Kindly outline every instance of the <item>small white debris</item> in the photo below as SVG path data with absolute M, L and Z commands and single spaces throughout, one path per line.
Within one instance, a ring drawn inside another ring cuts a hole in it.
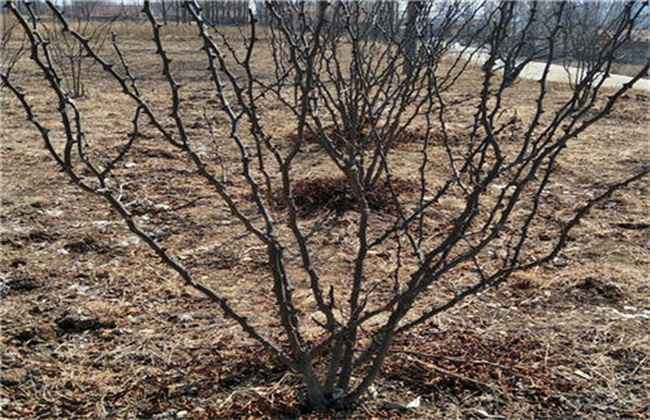
M 125 239 L 123 240 L 118 243 L 118 246 L 125 247 L 129 247 L 133 245 L 136 245 L 140 243 L 140 239 L 135 235 L 130 235 Z
M 99 221 L 94 221 L 93 224 L 99 231 L 106 232 L 108 231 L 110 226 L 114 224 L 114 222 L 113 221 L 103 220 L 97 220 Z
M 53 210 L 47 210 L 45 211 L 46 215 L 50 216 L 51 217 L 59 217 L 65 213 L 61 210 L 55 209 Z
M 567 258 L 560 256 L 556 256 L 552 261 L 553 265 L 557 267 L 563 267 L 567 266 L 569 262 Z
M 418 396 L 407 404 L 405 407 L 408 409 L 416 409 L 420 407 L 421 403 L 421 398 L 422 397 Z
M 191 314 L 182 314 L 177 318 L 182 322 L 188 322 L 193 321 L 194 318 L 193 318 Z
M 607 312 L 610 317 L 613 318 L 623 319 L 627 320 L 632 319 L 639 319 L 650 320 L 650 310 L 646 309 L 641 310 L 636 313 L 637 309 L 633 307 L 626 306 L 622 309 L 635 312 L 633 313 L 625 313 L 613 308 L 598 308 L 602 311 Z
M 484 418 L 497 419 L 505 419 L 506 417 L 498 415 L 492 415 L 488 413 L 484 410 L 480 409 L 473 410 L 473 411 Z

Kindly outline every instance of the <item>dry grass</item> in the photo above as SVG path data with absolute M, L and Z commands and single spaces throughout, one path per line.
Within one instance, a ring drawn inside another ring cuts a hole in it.
M 14 99 L 3 97 L 2 102 L 1 266 L 2 270 L 0 411 L 4 417 L 130 417 L 187 411 L 192 418 L 304 416 L 295 386 L 300 382 L 250 342 L 204 298 L 180 287 L 177 279 L 134 239 L 105 205 L 71 187 L 46 156 L 36 132 L 26 123 Z M 509 284 L 465 302 L 397 343 L 373 398 L 347 414 L 354 417 L 597 417 L 647 417 L 650 400 L 650 323 L 648 183 L 641 183 L 614 196 L 584 222 L 557 264 L 517 275 Z M 266 280 L 264 250 L 235 222 L 212 192 L 201 183 L 185 160 L 156 137 L 144 137 L 119 175 L 132 182 L 126 192 L 141 197 L 131 206 L 142 222 L 157 228 L 156 234 L 168 249 L 176 250 L 199 279 L 215 286 L 261 327 L 279 335 Z M 648 96 L 633 92 L 625 96 L 616 111 L 573 143 L 563 158 L 546 203 L 558 217 L 590 194 L 594 180 L 605 183 L 648 162 Z M 171 29 L 168 35 L 175 68 L 185 85 L 183 109 L 193 140 L 210 151 L 211 140 L 201 113 L 215 104 L 205 77 L 197 40 Z M 98 148 L 116 150 L 128 131 L 133 107 L 98 73 L 89 74 L 89 97 L 78 102 L 88 117 L 88 132 Z M 315 262 L 322 269 L 325 282 L 344 287 L 351 263 L 348 256 L 354 248 L 355 212 L 351 210 L 335 217 L 328 213 L 303 220 L 304 229 L 320 231 L 311 245 L 321 247 Z M 128 33 L 120 34 L 136 73 L 144 76 L 142 89 L 159 111 L 168 109 L 166 90 L 147 35 Z M 23 62 L 18 75 L 44 121 L 56 128 L 51 98 L 36 89 L 33 68 Z M 330 176 L 333 171 L 325 156 L 315 148 L 301 154 L 296 172 L 305 181 Z M 419 151 L 416 141 L 396 148 L 397 177 L 406 181 L 416 178 L 414 158 Z M 267 103 L 263 109 L 276 137 L 290 140 L 295 127 L 274 103 Z M 522 81 L 505 100 L 523 119 L 534 109 L 527 94 L 536 84 Z M 385 278 L 395 269 L 388 254 L 376 253 L 369 262 L 369 278 Z M 307 323 L 314 308 L 307 285 L 298 280 L 295 297 Z M 228 169 L 236 170 L 236 155 L 226 145 L 225 130 L 217 126 L 217 137 Z M 474 72 L 452 93 L 460 98 L 473 95 L 479 82 Z M 72 317 L 98 320 L 81 334 L 62 321 Z M 445 169 L 435 165 L 444 155 L 441 147 L 432 147 L 432 180 Z M 461 111 L 451 128 L 461 137 L 471 108 Z M 234 178 L 229 186 L 245 206 L 249 191 Z M 554 84 L 548 102 L 555 103 L 567 95 L 566 86 Z M 443 220 L 454 213 L 457 204 L 450 200 L 433 217 Z M 394 403 L 405 403 L 420 395 L 423 405 L 416 411 L 403 410 Z M 391 221 L 380 213 L 373 216 L 373 226 L 380 227 Z M 542 248 L 553 230 L 536 232 Z M 271 70 L 268 57 L 258 56 L 259 68 Z M 440 297 L 435 295 L 420 304 L 427 306 Z M 297 267 L 290 267 L 297 279 L 301 278 Z

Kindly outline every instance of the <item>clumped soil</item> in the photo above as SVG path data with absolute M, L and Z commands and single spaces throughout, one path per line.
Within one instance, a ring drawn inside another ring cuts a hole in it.
M 202 296 L 181 286 L 180 282 L 100 199 L 80 193 L 49 159 L 37 132 L 27 123 L 16 101 L 2 92 L 0 224 L 0 413 L 7 418 L 61 417 L 254 418 L 298 417 L 483 418 L 647 418 L 650 393 L 650 288 L 646 279 L 650 268 L 648 181 L 639 182 L 598 206 L 573 234 L 566 250 L 552 264 L 516 275 L 507 283 L 467 301 L 398 340 L 387 359 L 384 374 L 367 400 L 343 413 L 309 413 L 304 409 L 299 379 L 240 333 L 238 327 Z M 269 337 L 283 343 L 272 296 L 265 248 L 232 217 L 214 191 L 205 185 L 185 157 L 146 128 L 131 154 L 114 172 L 124 182 L 123 199 L 135 218 L 202 281 L 217 289 Z M 568 147 L 543 204 L 549 207 L 548 224 L 535 230 L 536 246 L 545 247 L 556 231 L 558 219 L 601 188 L 648 163 L 648 96 L 630 91 L 613 112 Z M 358 205 L 322 150 L 314 148 L 296 156 L 294 189 L 303 227 L 312 246 L 319 248 L 313 260 L 327 283 L 347 292 L 356 242 Z M 203 117 L 204 109 L 218 111 L 193 29 L 163 28 L 182 90 L 182 105 L 191 141 L 256 223 L 261 223 L 241 178 L 237 152 L 228 139 L 228 125 L 217 119 L 213 138 Z M 94 149 L 118 152 L 130 133 L 134 107 L 94 68 L 87 75 L 88 96 L 77 101 L 85 116 L 86 133 Z M 119 27 L 122 46 L 154 109 L 167 116 L 170 102 L 147 31 Z M 396 147 L 390 158 L 399 200 L 416 200 L 421 142 L 416 139 Z M 52 98 L 24 59 L 14 74 L 45 123 L 54 130 L 60 127 Z M 434 139 L 430 152 L 428 194 L 435 190 L 446 159 L 446 146 L 461 148 L 473 107 L 469 105 L 455 114 L 450 145 Z M 309 320 L 317 315 L 299 261 L 290 259 L 289 274 L 296 279 L 295 299 L 309 339 L 318 340 L 322 330 Z M 296 126 L 277 103 L 265 103 L 261 109 L 275 139 L 288 150 Z M 372 230 L 390 227 L 397 216 L 385 185 L 380 183 L 371 196 Z M 504 100 L 523 119 L 533 111 L 536 82 L 521 81 Z M 431 237 L 444 230 L 458 210 L 452 199 L 427 213 L 423 229 Z M 390 249 L 368 256 L 368 279 L 389 279 L 396 269 Z M 480 89 L 479 70 L 471 70 L 451 94 L 458 98 L 472 97 Z M 443 284 L 417 302 L 416 311 L 437 304 L 447 291 Z M 548 104 L 561 104 L 568 87 L 553 83 L 547 95 Z M 270 57 L 259 56 L 259 69 L 272 69 Z M 278 235 L 286 243 L 291 243 L 291 234 L 280 226 Z M 404 407 L 419 396 L 421 403 L 415 410 Z M 276 216 L 283 222 L 282 203 L 277 201 Z M 407 270 L 413 262 L 404 258 L 401 269 Z

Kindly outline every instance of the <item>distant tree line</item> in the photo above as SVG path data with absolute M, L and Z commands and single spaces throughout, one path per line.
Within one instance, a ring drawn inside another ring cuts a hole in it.
M 625 8 L 625 2 L 610 0 L 573 0 L 566 3 L 561 30 L 555 34 L 558 44 L 555 54 L 570 60 L 581 60 L 598 55 L 614 29 L 612 17 Z M 404 36 L 409 37 L 408 27 L 418 20 L 418 26 L 435 34 L 446 19 L 434 10 L 443 8 L 448 0 L 433 1 L 434 6 L 425 13 L 422 8 L 423 0 L 360 0 L 347 2 L 332 2 L 326 13 L 330 20 L 339 13 L 336 8 L 357 9 L 356 16 L 367 16 L 362 23 L 354 22 L 362 37 L 388 39 L 400 33 Z M 502 55 L 512 51 L 512 41 L 524 34 L 525 42 L 520 47 L 527 53 L 543 60 L 545 52 L 542 47 L 551 33 L 547 23 L 553 19 L 554 9 L 552 2 L 515 2 L 512 12 L 513 16 L 504 33 L 506 40 L 497 54 Z M 56 0 L 56 4 L 66 17 L 77 21 L 142 20 L 143 0 L 134 0 L 111 1 L 107 0 Z M 272 24 L 273 16 L 265 0 L 198 0 L 206 23 L 212 26 L 243 25 L 248 23 L 251 9 L 259 25 L 268 26 Z M 647 13 L 639 17 L 639 27 L 617 57 L 618 62 L 642 64 L 649 58 L 650 44 L 644 30 L 650 27 L 650 17 Z M 152 13 L 164 24 L 182 24 L 191 22 L 191 17 L 182 0 L 159 0 L 151 2 Z M 303 2 L 295 1 L 280 2 L 279 10 L 298 9 L 312 20 L 316 19 L 320 1 L 308 0 Z M 489 21 L 497 6 L 495 2 L 487 2 L 480 15 L 474 16 L 464 30 L 470 37 L 485 21 Z M 48 17 L 49 9 L 43 0 L 33 0 L 28 2 L 34 14 L 40 17 Z M 329 31 L 342 32 L 353 22 L 335 21 L 328 26 Z M 17 9 L 26 13 L 26 0 L 15 1 Z M 458 41 L 463 42 L 463 36 Z
M 204 17 L 210 25 L 238 25 L 247 23 L 249 19 L 249 9 L 251 5 L 250 1 L 238 0 L 224 0 L 220 1 L 198 1 L 203 10 Z M 179 0 L 161 0 L 153 4 L 153 10 L 163 22 L 165 24 L 172 22 L 177 24 L 190 22 L 191 17 L 185 7 L 183 7 L 183 2 Z
M 123 20 L 142 20 L 141 12 L 143 7 L 142 1 L 123 1 L 119 2 L 103 0 L 60 0 L 54 1 L 67 18 L 90 20 L 108 20 L 117 18 Z M 249 22 L 249 9 L 253 8 L 257 16 L 259 23 L 265 25 L 269 23 L 270 16 L 263 0 L 225 0 L 215 1 L 203 0 L 198 2 L 202 8 L 205 19 L 211 25 L 240 25 Z M 152 3 L 152 10 L 163 24 L 176 23 L 174 24 L 190 23 L 191 18 L 182 0 L 159 0 Z M 33 0 L 28 2 L 35 16 L 43 17 L 49 14 L 49 9 L 44 0 Z M 17 9 L 23 13 L 27 13 L 26 0 L 15 1 Z
M 203 11 L 203 15 L 207 23 L 214 26 L 246 24 L 249 20 L 249 10 L 254 11 L 258 24 L 266 26 L 271 24 L 272 15 L 265 0 L 202 0 L 198 2 Z M 54 1 L 67 18 L 90 20 L 107 20 L 117 18 L 123 20 L 138 20 L 142 18 L 141 13 L 143 6 L 143 2 L 139 0 L 118 2 L 105 0 L 60 0 Z M 383 32 L 392 32 L 397 29 L 399 17 L 399 2 L 394 0 L 383 1 L 363 0 L 353 4 L 368 16 L 375 16 L 372 20 L 364 20 L 365 25 L 371 25 L 370 32 L 376 36 Z M 190 23 L 191 18 L 182 0 L 159 0 L 151 3 L 153 13 L 163 24 L 176 23 L 174 24 Z M 49 10 L 44 0 L 33 0 L 29 2 L 33 13 L 38 17 L 48 16 Z M 316 16 L 318 8 L 318 1 L 307 1 L 303 9 L 307 15 Z M 18 11 L 26 12 L 26 0 L 15 1 Z M 417 0 L 408 3 L 418 4 Z M 290 1 L 286 7 L 292 7 Z

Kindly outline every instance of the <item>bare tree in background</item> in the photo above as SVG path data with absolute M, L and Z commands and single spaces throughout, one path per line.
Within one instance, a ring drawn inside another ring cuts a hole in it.
M 577 136 L 609 112 L 620 97 L 648 70 L 648 63 L 632 81 L 600 101 L 598 92 L 620 46 L 628 39 L 647 3 L 627 2 L 618 15 L 610 17 L 609 40 L 563 102 L 553 110 L 548 102 L 546 77 L 555 56 L 567 3 L 553 3 L 547 23 L 549 36 L 536 41 L 535 49 L 543 49 L 545 69 L 531 100 L 536 110 L 521 124 L 522 130 L 511 130 L 513 119 L 504 117 L 506 95 L 518 75 L 518 65 L 533 56 L 528 48 L 534 3 L 517 23 L 516 2 L 500 2 L 493 8 L 481 3 L 418 1 L 422 16 L 437 15 L 432 35 L 429 19 L 417 19 L 409 37 L 385 28 L 385 37 L 366 36 L 372 16 L 364 2 L 271 2 L 265 5 L 271 17 L 271 45 L 275 72 L 263 77 L 252 58 L 260 46 L 257 23 L 252 13 L 240 49 L 233 40 L 210 31 L 197 1 L 184 3 L 202 43 L 214 95 L 228 125 L 229 140 L 239 152 L 239 179 L 249 190 L 252 203 L 241 203 L 196 151 L 197 139 L 190 136 L 182 112 L 182 93 L 150 2 L 143 4 L 169 91 L 173 128 L 168 128 L 167 110 L 156 110 L 143 96 L 117 43 L 113 46 L 120 60 L 110 64 L 87 38 L 81 34 L 48 2 L 62 28 L 134 103 L 133 128 L 119 154 L 94 160 L 86 152 L 90 139 L 84 129 L 84 116 L 73 102 L 51 59 L 51 45 L 30 15 L 21 14 L 12 2 L 7 3 L 29 40 L 31 58 L 58 101 L 58 112 L 63 124 L 63 145 L 34 114 L 28 96 L 5 74 L 0 75 L 40 133 L 51 156 L 73 182 L 88 193 L 103 198 L 143 242 L 188 285 L 208 297 L 247 334 L 302 377 L 308 404 L 314 409 L 347 406 L 361 399 L 379 375 L 395 337 L 422 325 L 472 295 L 505 282 L 513 274 L 551 262 L 565 246 L 570 232 L 596 204 L 648 174 L 648 167 L 602 188 L 603 180 L 594 180 L 598 193 L 580 205 L 553 232 L 543 219 L 550 210 L 542 198 L 554 179 L 554 170 L 562 152 Z M 283 343 L 272 341 L 270 331 L 263 331 L 216 290 L 198 282 L 168 248 L 162 246 L 128 211 L 120 186 L 123 181 L 113 169 L 121 165 L 138 138 L 142 122 L 148 122 L 160 138 L 181 151 L 241 225 L 265 247 L 270 278 L 264 286 L 274 297 Z M 347 187 L 356 205 L 356 245 L 345 288 L 330 282 L 322 275 L 332 260 L 322 261 L 317 243 L 306 231 L 297 209 L 295 187 L 300 178 L 295 161 L 309 141 L 318 143 Z M 418 123 L 418 194 L 407 201 L 396 192 L 395 168 L 404 163 L 391 157 L 391 147 Z M 480 90 L 471 101 L 455 98 L 450 89 L 470 70 L 471 55 L 487 42 L 491 55 L 482 68 Z M 297 121 L 296 133 L 289 146 L 273 134 L 260 103 L 273 100 Z M 371 201 L 380 182 L 396 210 L 389 227 L 375 224 Z M 460 143 L 454 140 L 449 127 L 457 112 L 470 104 L 474 110 L 470 127 Z M 308 285 L 320 317 L 304 316 L 292 294 L 299 281 Z M 374 252 L 389 254 L 399 269 L 391 276 L 374 276 L 367 270 Z M 451 217 L 441 216 L 436 211 L 447 198 L 463 203 Z M 441 175 L 430 160 L 434 142 L 444 149 L 447 162 L 432 162 L 445 168 Z M 309 324 L 321 329 L 318 339 L 310 339 L 304 334 Z M 436 295 L 438 304 L 416 309 L 426 296 Z M 540 228 L 553 239 L 541 246 L 536 239 Z M 461 36 L 465 40 L 469 39 L 462 51 L 452 48 Z M 274 206 L 269 197 L 280 195 L 285 207 Z M 289 267 L 301 269 L 303 276 L 293 275 Z M 286 241 L 279 231 L 288 231 L 292 240 Z M 299 255 L 297 266 L 289 255 Z M 409 16 L 401 15 L 399 28 Z M 580 100 L 588 89 L 588 101 Z
M 562 50 L 561 62 L 565 69 L 570 84 L 573 88 L 581 81 L 585 74 L 594 71 L 599 65 L 599 57 L 602 50 L 610 43 L 618 41 L 612 37 L 618 23 L 614 17 L 619 15 L 625 11 L 625 4 L 617 1 L 587 1 L 579 0 L 568 3 L 564 17 L 564 24 L 561 30 Z M 618 48 L 613 61 L 618 62 L 625 52 L 627 46 L 632 40 L 631 36 Z M 579 101 L 580 105 L 588 102 L 592 92 L 586 88 Z M 647 14 L 643 14 L 638 20 L 647 19 Z M 602 73 L 599 77 L 605 77 Z
M 1 17 L 0 38 L 0 73 L 4 74 L 7 78 L 10 77 L 14 68 L 24 54 L 26 50 L 25 40 L 22 33 L 18 34 L 19 29 L 18 22 L 11 16 L 3 13 Z M 5 87 L 4 83 L 0 83 L 0 90 Z
M 405 24 L 404 35 L 404 46 L 406 58 L 404 71 L 410 74 L 415 70 L 416 66 L 414 62 L 416 61 L 416 55 L 417 45 L 421 38 L 417 32 L 424 25 L 418 24 L 418 18 L 422 19 L 423 18 L 428 19 L 429 11 L 424 9 L 424 3 L 420 1 L 412 0 L 407 2 L 406 11 L 407 16 Z
M 169 12 L 171 9 L 171 3 L 169 0 L 165 1 L 166 0 L 159 0 L 161 1 L 155 3 L 162 19 L 163 24 L 166 25 L 168 24 L 168 18 Z
M 73 98 L 79 98 L 86 95 L 85 83 L 84 79 L 87 75 L 88 67 L 94 64 L 94 60 L 89 60 L 84 47 L 76 41 L 69 31 L 56 20 L 41 25 L 46 38 L 50 45 L 49 50 L 50 58 L 54 66 L 58 67 L 58 73 L 62 78 L 66 89 Z M 93 15 L 102 2 L 82 1 L 77 1 L 69 4 L 69 12 L 75 17 L 68 20 L 76 33 L 84 37 L 94 50 L 101 52 L 110 34 L 113 22 L 118 19 L 119 15 L 111 17 L 106 21 L 93 21 Z

